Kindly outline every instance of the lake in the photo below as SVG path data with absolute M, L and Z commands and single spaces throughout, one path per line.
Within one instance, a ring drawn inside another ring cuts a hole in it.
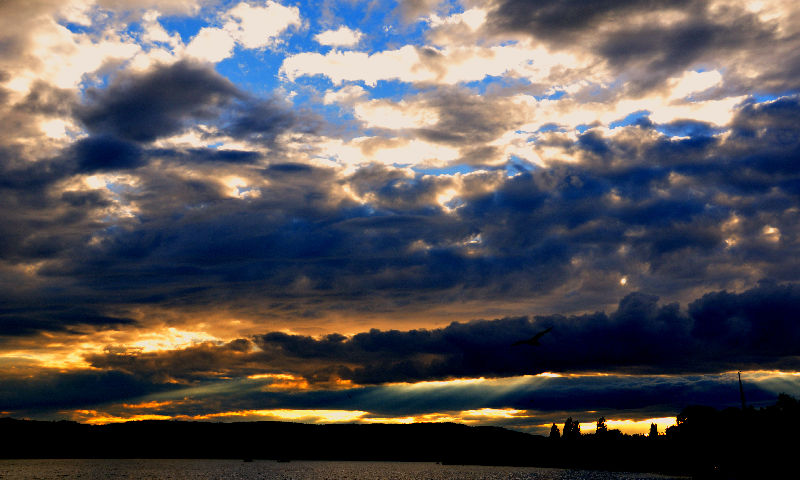
M 296 461 L 285 463 L 265 460 L 249 462 L 238 460 L 209 460 L 119 459 L 115 460 L 99 459 L 79 459 L 27 460 L 0 460 L 0 478 L 4 480 L 99 479 L 184 480 L 229 479 L 322 480 L 354 480 L 363 479 L 386 480 L 445 480 L 449 479 L 474 480 L 638 480 L 684 478 L 652 474 L 626 473 L 522 467 L 451 466 L 428 463 Z

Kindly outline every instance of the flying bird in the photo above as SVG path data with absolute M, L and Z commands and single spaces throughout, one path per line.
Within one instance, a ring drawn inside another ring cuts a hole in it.
M 528 339 L 518 341 L 513 343 L 512 346 L 523 345 L 537 346 L 541 344 L 539 344 L 539 339 L 547 333 L 551 331 L 553 327 L 551 326 L 537 333 L 532 337 Z

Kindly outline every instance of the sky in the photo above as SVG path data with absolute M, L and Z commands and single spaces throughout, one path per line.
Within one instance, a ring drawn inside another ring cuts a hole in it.
M 662 432 L 685 405 L 738 406 L 740 370 L 748 404 L 767 405 L 780 393 L 800 396 L 800 7 L 792 0 L 628 0 L 583 2 L 564 0 L 317 0 L 1 0 L 0 10 L 0 416 L 102 423 L 141 419 L 395 423 L 454 421 L 544 433 L 570 416 L 591 432 L 598 417 L 628 433 L 646 432 L 654 421 Z M 536 346 L 512 344 L 551 327 Z

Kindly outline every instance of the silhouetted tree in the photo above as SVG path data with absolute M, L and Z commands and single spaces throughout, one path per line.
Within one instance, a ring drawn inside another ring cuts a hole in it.
M 549 438 L 552 439 L 556 440 L 560 439 L 560 432 L 556 424 L 554 423 L 553 423 L 550 431 Z
M 777 401 L 773 409 L 779 412 L 782 416 L 796 417 L 800 411 L 800 402 L 796 399 L 784 393 L 779 393 Z
M 608 430 L 606 425 L 606 421 L 605 417 L 601 417 L 597 420 L 596 425 L 596 430 L 595 434 L 598 436 L 604 436 L 607 432 Z
M 658 436 L 658 431 L 657 426 L 655 423 L 651 423 L 651 424 L 648 436 L 651 438 L 654 438 Z
M 563 438 L 569 440 L 573 440 L 577 439 L 580 435 L 580 431 L 579 422 L 575 421 L 570 417 L 565 421 L 563 432 Z

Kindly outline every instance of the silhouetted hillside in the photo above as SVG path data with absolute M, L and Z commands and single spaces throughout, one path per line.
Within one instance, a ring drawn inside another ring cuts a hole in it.
M 525 457 L 543 438 L 494 427 L 471 427 L 457 424 L 367 425 L 352 424 L 320 425 L 280 422 L 255 422 L 221 423 L 169 421 L 143 421 L 95 426 L 63 421 L 51 422 L 6 419 L 0 419 L 2 456 L 8 458 L 29 457 L 100 458 L 234 458 L 352 460 L 401 460 L 442 461 L 448 459 L 495 459 L 502 461 L 513 461 Z

